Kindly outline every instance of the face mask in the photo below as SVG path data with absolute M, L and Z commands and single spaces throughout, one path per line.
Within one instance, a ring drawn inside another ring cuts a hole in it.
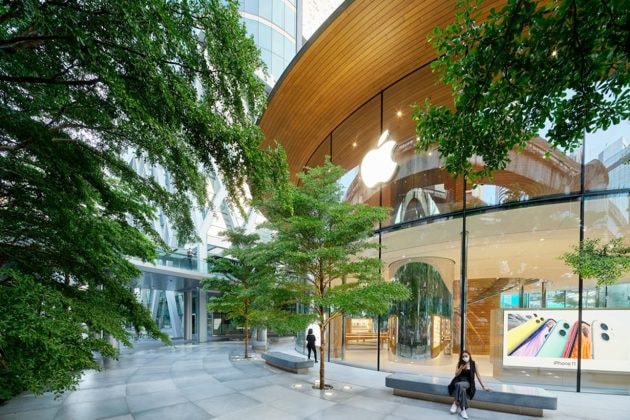
M 462 356 L 462 360 L 465 362 L 469 362 L 469 360 L 470 360 L 468 356 L 464 356 L 463 358 Z

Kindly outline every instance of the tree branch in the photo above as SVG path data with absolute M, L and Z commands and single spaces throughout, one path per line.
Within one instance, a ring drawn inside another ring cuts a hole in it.
M 87 80 L 64 80 L 39 77 L 19 76 L 10 76 L 0 75 L 0 81 L 15 83 L 22 83 L 45 84 L 58 85 L 77 86 L 94 85 L 102 81 L 100 78 L 91 79 Z
M 31 48 L 42 44 L 47 41 L 54 40 L 68 40 L 71 38 L 67 36 L 51 35 L 38 35 L 34 36 L 20 36 L 4 40 L 0 40 L 0 49 L 4 49 L 9 51 L 18 49 Z M 18 45 L 23 44 L 23 47 Z

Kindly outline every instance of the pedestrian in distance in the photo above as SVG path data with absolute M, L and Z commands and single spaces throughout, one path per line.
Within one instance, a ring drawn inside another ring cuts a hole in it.
M 316 338 L 314 334 L 313 333 L 313 329 L 309 327 L 308 332 L 306 338 L 307 343 L 308 357 L 309 361 L 311 356 L 311 351 L 313 352 L 314 358 L 315 363 L 317 363 Z
M 460 355 L 456 370 L 455 375 L 448 387 L 449 395 L 454 396 L 455 399 L 450 409 L 450 413 L 455 414 L 460 408 L 460 416 L 465 419 L 469 418 L 466 410 L 469 406 L 468 401 L 473 399 L 476 391 L 475 384 L 475 377 L 477 378 L 482 388 L 487 391 L 491 391 L 483 383 L 475 364 L 468 350 L 463 350 Z

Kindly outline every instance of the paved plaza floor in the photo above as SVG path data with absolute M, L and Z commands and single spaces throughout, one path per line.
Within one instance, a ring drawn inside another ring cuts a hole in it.
M 250 420 L 254 419 L 287 420 L 293 419 L 332 420 L 458 419 L 460 416 L 448 414 L 449 405 L 395 396 L 384 386 L 387 373 L 330 363 L 326 364 L 327 382 L 335 387 L 330 391 L 322 391 L 311 388 L 318 376 L 317 366 L 308 374 L 293 374 L 267 366 L 257 353 L 253 359 L 242 360 L 243 344 L 238 342 L 214 342 L 202 344 L 182 344 L 168 347 L 156 346 L 123 351 L 119 360 L 101 372 L 86 372 L 77 391 L 66 393 L 56 400 L 52 394 L 36 397 L 28 393 L 18 396 L 0 408 L 0 419 L 40 420 L 89 419 L 131 420 L 188 419 L 221 419 Z M 623 396 L 553 391 L 558 397 L 558 411 L 545 411 L 545 418 L 560 419 L 630 419 L 630 396 Z M 529 417 L 475 409 L 469 409 L 470 419 L 520 419 Z M 284 345 L 282 351 L 290 350 L 290 346 Z

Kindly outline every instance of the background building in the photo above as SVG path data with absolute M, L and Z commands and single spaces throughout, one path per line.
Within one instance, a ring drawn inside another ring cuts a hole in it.
M 244 216 L 228 202 L 224 185 L 220 177 L 213 175 L 209 179 L 205 206 L 193 208 L 193 219 L 197 236 L 202 240 L 198 243 L 179 244 L 177 240 L 177 233 L 163 211 L 158 213 L 153 226 L 170 248 L 170 252 L 165 252 L 153 263 L 133 262 L 142 272 L 142 277 L 138 279 L 136 291 L 138 298 L 148 306 L 161 329 L 173 338 L 203 342 L 214 336 L 242 335 L 221 313 L 207 313 L 208 293 L 200 288 L 200 280 L 206 277 L 212 265 L 211 260 L 219 257 L 224 249 L 230 246 L 220 234 L 227 229 L 240 227 L 252 232 L 263 219 L 260 214 L 249 208 Z M 243 23 L 261 51 L 261 56 L 267 67 L 267 76 L 261 71 L 260 75 L 270 90 L 306 40 L 302 32 L 302 21 L 307 25 L 307 37 L 311 35 L 341 1 L 337 0 L 314 1 L 310 0 L 243 0 L 238 4 Z M 130 152 L 126 158 L 132 168 L 143 176 L 151 177 L 160 185 L 171 191 L 170 175 L 158 165 L 150 165 L 142 158 Z
M 388 315 L 347 318 L 331 325 L 327 358 L 364 367 L 450 376 L 463 343 L 479 363 L 482 373 L 506 382 L 529 382 L 548 387 L 630 393 L 630 308 L 630 275 L 611 287 L 596 288 L 593 281 L 581 281 L 558 257 L 580 243 L 582 225 L 585 238 L 606 240 L 630 234 L 630 174 L 627 163 L 630 122 L 625 121 L 605 131 L 584 136 L 582 150 L 569 154 L 556 148 L 545 158 L 550 146 L 543 131 L 495 177 L 473 185 L 447 173 L 435 149 L 419 154 L 414 150 L 415 126 L 410 117 L 412 106 L 430 97 L 434 103 L 448 104 L 451 90 L 440 82 L 429 66 L 436 53 L 426 40 L 434 26 L 445 26 L 454 19 L 455 3 L 436 0 L 404 0 L 385 2 L 344 2 L 291 64 L 271 94 L 269 104 L 259 123 L 268 141 L 278 140 L 288 153 L 292 176 L 307 166 L 318 166 L 328 156 L 348 171 L 341 182 L 347 187 L 346 200 L 392 207 L 391 219 L 382 226 L 374 240 L 384 245 L 381 255 L 388 280 L 405 282 L 413 291 L 411 300 L 394 306 Z M 397 144 L 392 155 L 398 166 L 391 180 L 370 189 L 365 185 L 358 166 L 386 129 Z M 581 332 L 583 341 L 581 368 L 577 369 L 576 348 L 570 342 Z M 505 4 L 498 0 L 483 2 L 485 10 Z M 560 337 L 547 343 L 546 337 L 555 334 Z M 484 165 L 480 160 L 471 159 L 473 166 Z

